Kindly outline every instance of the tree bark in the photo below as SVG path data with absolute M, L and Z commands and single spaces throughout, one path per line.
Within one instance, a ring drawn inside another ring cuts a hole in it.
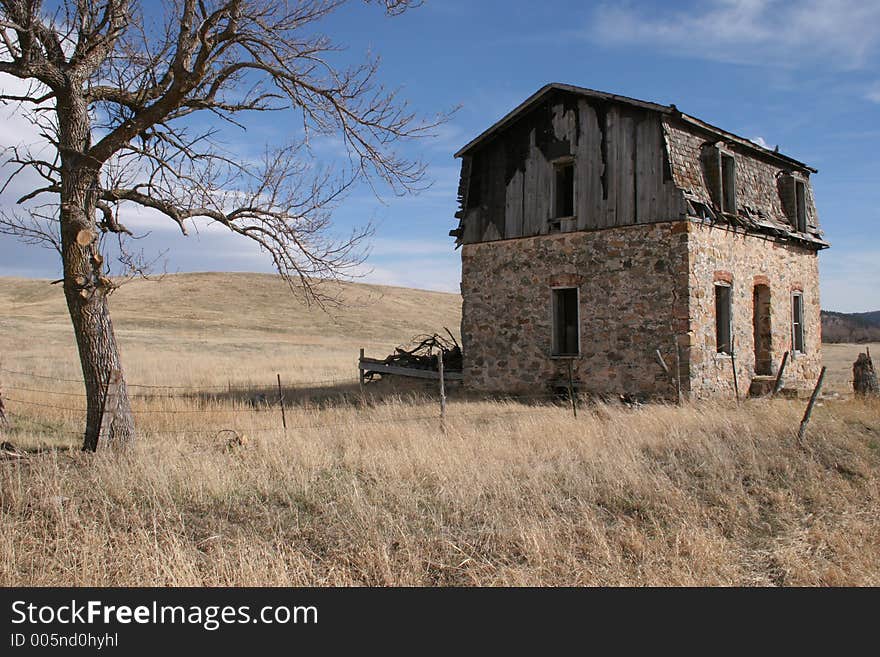
M 109 313 L 108 296 L 113 284 L 103 273 L 103 259 L 99 251 L 96 212 L 98 199 L 100 163 L 90 162 L 86 154 L 90 141 L 90 126 L 85 103 L 75 98 L 58 102 L 61 130 L 61 201 L 60 214 L 62 257 L 64 273 L 64 290 L 78 348 L 87 396 L 87 416 L 83 449 L 93 451 L 97 449 L 107 383 L 113 370 L 122 371 L 118 348 Z M 134 440 L 134 424 L 127 389 L 123 378 L 119 391 L 115 417 L 105 438 L 112 445 L 122 445 Z

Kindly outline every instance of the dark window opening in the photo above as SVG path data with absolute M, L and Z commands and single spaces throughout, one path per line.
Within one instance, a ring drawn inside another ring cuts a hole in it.
M 573 356 L 579 354 L 579 323 L 578 292 L 577 288 L 561 288 L 552 290 L 553 308 L 553 355 L 562 356 Z
M 732 343 L 732 329 L 731 286 L 715 284 L 716 336 L 716 349 L 718 353 L 729 354 L 733 354 Z
M 574 162 L 566 162 L 555 165 L 555 212 L 554 217 L 558 218 L 574 216 Z
M 721 208 L 723 212 L 736 213 L 735 169 L 735 161 L 733 155 L 721 154 Z
M 792 347 L 795 352 L 805 353 L 803 318 L 803 297 L 801 293 L 794 293 L 792 296 Z
M 807 221 L 806 212 L 806 192 L 805 183 L 801 181 L 795 181 L 796 218 L 796 230 L 800 232 L 806 232 Z

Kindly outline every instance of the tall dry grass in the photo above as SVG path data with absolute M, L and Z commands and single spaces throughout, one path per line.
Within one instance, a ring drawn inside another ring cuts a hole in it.
M 880 585 L 880 404 L 843 401 L 818 407 L 805 447 L 793 438 L 803 404 L 783 400 L 742 405 L 650 406 L 638 410 L 600 405 L 574 419 L 561 408 L 464 401 L 451 404 L 448 434 L 442 435 L 435 420 L 404 419 L 432 415 L 436 408 L 413 401 L 388 401 L 372 407 L 301 408 L 289 410 L 289 433 L 253 430 L 246 445 L 229 447 L 223 437 L 194 432 L 224 423 L 225 416 L 176 417 L 176 434 L 147 430 L 143 440 L 130 452 L 87 455 L 74 451 L 50 451 L 0 465 L 0 585 L 580 585 L 584 584 L 815 585 Z
M 461 299 L 456 295 L 351 285 L 347 311 L 333 318 L 288 303 L 276 278 L 253 275 L 200 274 L 170 277 L 160 284 L 136 283 L 113 296 L 114 318 L 129 382 L 150 385 L 214 386 L 216 395 L 166 389 L 132 388 L 141 441 L 129 452 L 86 455 L 77 451 L 83 425 L 82 394 L 79 372 L 60 290 L 43 282 L 0 279 L 0 367 L 27 373 L 0 375 L 11 423 L 0 436 L 22 448 L 49 448 L 18 460 L 0 460 L 0 585 L 538 584 L 880 584 L 880 404 L 827 400 L 815 410 L 806 446 L 794 440 L 804 402 L 786 400 L 648 407 L 592 406 L 574 419 L 564 407 L 455 399 L 450 404 L 447 435 L 440 433 L 435 402 L 391 396 L 363 407 L 326 394 L 357 391 L 356 383 L 307 384 L 322 379 L 354 380 L 358 346 L 378 356 L 417 333 L 457 326 Z M 284 434 L 277 406 L 256 410 L 246 402 L 256 393 L 269 393 L 278 370 L 287 385 L 289 431 Z M 851 347 L 839 347 L 832 370 L 844 381 Z M 227 427 L 248 438 L 244 445 L 229 445 Z M 252 385 L 249 393 L 224 392 L 227 383 Z

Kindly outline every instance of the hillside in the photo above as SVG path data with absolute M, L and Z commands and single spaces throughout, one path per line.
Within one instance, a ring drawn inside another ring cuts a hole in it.
M 326 311 L 302 304 L 276 275 L 235 273 L 194 273 L 169 275 L 157 282 L 137 280 L 125 285 L 111 297 L 111 312 L 129 379 L 140 383 L 206 385 L 270 376 L 280 371 L 287 381 L 310 381 L 339 376 L 354 377 L 358 350 L 363 346 L 368 354 L 383 356 L 418 333 L 442 331 L 445 326 L 459 335 L 461 298 L 454 294 L 355 283 L 336 285 L 330 291 L 342 299 L 343 306 Z M 37 372 L 51 372 L 63 378 L 79 377 L 77 357 L 61 288 L 42 280 L 0 278 L 0 360 Z
M 822 334 L 823 342 L 834 343 L 857 343 L 876 342 L 880 341 L 880 311 L 857 313 L 843 313 L 823 310 L 821 315 L 822 321 Z

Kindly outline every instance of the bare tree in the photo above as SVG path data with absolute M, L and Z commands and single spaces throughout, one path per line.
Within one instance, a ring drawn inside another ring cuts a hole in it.
M 64 291 L 79 351 L 88 400 L 84 450 L 97 448 L 103 389 L 110 371 L 121 368 L 106 297 L 115 287 L 101 248 L 102 235 L 123 238 L 131 233 L 120 218 L 120 208 L 130 203 L 166 217 L 186 233 L 187 223 L 198 217 L 218 223 L 261 246 L 288 284 L 308 300 L 325 300 L 316 283 L 343 276 L 362 261 L 362 242 L 370 230 L 357 231 L 342 239 L 333 239 L 327 231 L 334 202 L 359 179 L 388 185 L 396 194 L 414 191 L 422 181 L 425 167 L 396 153 L 397 141 L 423 135 L 445 117 L 430 121 L 418 120 L 394 94 L 376 83 L 377 62 L 373 58 L 350 68 L 333 63 L 335 46 L 320 29 L 320 21 L 346 4 L 347 0 L 167 0 L 159 11 L 132 0 L 64 0 L 53 14 L 38 0 L 0 0 L 0 72 L 27 82 L 25 92 L 0 91 L 0 102 L 14 104 L 38 126 L 47 148 L 10 150 L 11 179 L 30 171 L 40 182 L 19 199 L 28 212 L 0 216 L 1 231 L 58 249 L 62 259 Z M 239 125 L 248 112 L 295 111 L 297 140 L 268 150 L 260 162 L 243 162 L 216 145 L 217 125 Z M 348 153 L 347 166 L 335 173 L 315 165 L 309 146 L 316 135 L 340 140 Z M 119 411 L 107 437 L 111 443 L 125 444 L 135 436 L 127 389 L 122 384 Z M 420 3 L 411 0 L 373 0 L 392 16 Z M 207 129 L 195 130 L 194 114 L 204 115 Z

